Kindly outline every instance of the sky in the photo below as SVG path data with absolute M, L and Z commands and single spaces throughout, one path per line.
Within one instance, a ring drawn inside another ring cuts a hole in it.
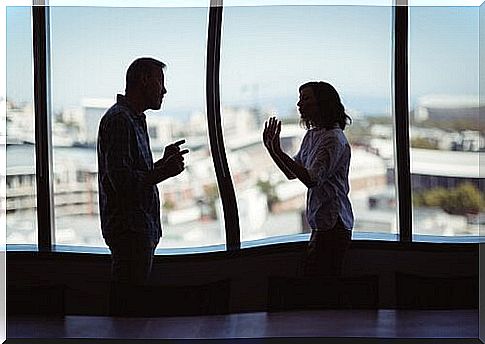
M 221 101 L 223 105 L 244 105 L 255 104 L 274 108 L 283 116 L 294 111 L 300 84 L 310 80 L 324 80 L 333 84 L 339 92 L 347 108 L 366 113 L 385 113 L 390 111 L 392 78 L 392 8 L 384 6 L 268 6 L 247 7 L 228 6 L 224 11 L 221 50 Z M 207 21 L 208 9 L 203 7 L 164 8 L 63 7 L 51 7 L 52 94 L 54 110 L 80 106 L 83 98 L 115 98 L 115 93 L 123 93 L 125 71 L 131 61 L 138 56 L 151 56 L 166 62 L 166 86 L 168 91 L 162 111 L 170 115 L 186 114 L 191 111 L 204 110 Z M 478 95 L 479 8 L 475 7 L 411 7 L 410 12 L 410 30 L 409 59 L 411 106 L 419 97 L 430 94 Z M 19 101 L 32 100 L 32 67 L 30 7 L 7 7 L 7 97 Z

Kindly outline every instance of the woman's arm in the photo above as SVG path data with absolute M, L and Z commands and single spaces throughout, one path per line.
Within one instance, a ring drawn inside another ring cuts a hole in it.
M 307 169 L 299 164 L 284 152 L 280 149 L 280 150 L 275 152 L 276 159 L 289 170 L 293 177 L 292 179 L 298 178 L 305 186 L 310 188 L 317 184 L 312 180 L 309 174 Z
M 275 151 L 275 147 L 280 147 L 279 139 L 279 135 L 276 135 L 275 130 L 277 129 L 275 125 L 274 119 L 273 117 L 266 121 L 263 133 L 263 142 L 265 147 L 270 155 L 270 156 L 277 166 L 285 175 L 289 180 L 297 178 L 282 162 L 277 156 Z
M 278 167 L 285 175 L 289 180 L 292 180 L 297 178 L 293 172 L 284 164 L 282 159 L 278 157 L 277 153 L 276 152 L 272 150 L 268 150 L 269 153 L 272 159 Z
M 307 170 L 282 151 L 280 143 L 281 122 L 274 117 L 271 117 L 265 124 L 265 128 L 263 134 L 263 139 L 265 146 L 273 160 L 279 168 L 285 175 L 289 179 L 293 179 L 298 178 L 303 184 L 309 188 L 316 184 L 311 179 Z

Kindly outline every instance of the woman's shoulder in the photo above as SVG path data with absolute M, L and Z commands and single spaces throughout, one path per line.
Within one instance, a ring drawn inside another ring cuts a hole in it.
M 348 141 L 344 132 L 341 128 L 333 128 L 329 129 L 323 130 L 318 134 L 318 137 L 316 141 L 327 144 L 331 142 L 342 145 L 347 145 Z
M 329 128 L 320 130 L 319 135 L 319 136 L 324 137 L 333 137 L 337 138 L 343 135 L 344 135 L 342 129 L 338 127 L 331 127 L 333 128 Z

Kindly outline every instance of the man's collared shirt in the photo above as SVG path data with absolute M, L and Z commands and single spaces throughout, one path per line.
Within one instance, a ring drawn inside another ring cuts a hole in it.
M 144 179 L 147 173 L 154 168 L 152 156 L 144 113 L 138 114 L 132 109 L 124 96 L 118 94 L 116 103 L 105 113 L 100 122 L 97 141 L 99 201 L 102 234 L 108 244 L 124 233 L 129 232 L 139 233 L 141 237 L 147 239 L 147 245 L 156 246 L 161 236 L 160 209 L 160 202 L 157 186 L 144 183 Z
M 306 217 L 311 229 L 326 231 L 334 227 L 339 215 L 345 227 L 349 230 L 353 228 L 354 220 L 351 204 L 348 197 L 349 189 L 349 183 L 348 179 L 351 151 L 350 146 L 342 130 L 338 127 L 330 129 L 316 128 L 308 130 L 304 137 L 299 151 L 294 157 L 295 161 L 307 169 L 315 185 L 309 188 L 307 194 Z

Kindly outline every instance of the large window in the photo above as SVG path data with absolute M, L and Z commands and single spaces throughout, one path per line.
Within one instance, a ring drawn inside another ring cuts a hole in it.
M 394 166 L 393 131 L 391 112 L 392 7 L 312 6 L 239 7 L 225 7 L 221 52 L 221 81 L 222 117 L 230 167 L 236 190 L 243 241 L 267 237 L 308 232 L 304 214 L 306 188 L 298 180 L 288 181 L 276 167 L 263 147 L 262 138 L 263 123 L 269 116 L 276 115 L 283 121 L 282 132 L 282 149 L 292 156 L 297 151 L 305 131 L 300 125 L 297 111 L 298 87 L 308 81 L 322 80 L 332 83 L 339 92 L 348 114 L 353 118 L 353 123 L 345 132 L 352 146 L 351 170 L 350 174 L 351 190 L 350 196 L 356 218 L 354 231 L 396 233 L 395 187 L 391 172 Z
M 32 54 L 32 20 L 31 7 L 6 7 L 6 18 L 7 49 L 6 58 L 7 70 L 6 107 L 6 142 L 1 142 L 2 146 L 6 144 L 6 218 L 7 244 L 37 244 L 37 238 L 35 150 L 34 130 Z
M 416 7 L 410 9 L 409 65 L 410 69 L 410 119 L 411 173 L 413 204 L 413 234 L 454 236 L 469 235 L 478 235 L 479 225 L 485 223 L 484 183 L 479 183 L 479 159 L 484 156 L 485 144 L 485 125 L 479 122 L 479 8 L 471 7 Z
M 403 176 L 402 161 L 396 161 L 394 119 L 395 101 L 393 69 L 404 70 L 401 57 L 395 55 L 397 12 L 392 6 L 238 6 L 237 0 L 224 0 L 221 23 L 217 19 L 218 7 L 50 7 L 47 51 L 50 68 L 48 78 L 52 97 L 46 100 L 51 110 L 53 166 L 52 172 L 55 236 L 53 244 L 104 247 L 99 221 L 96 144 L 99 119 L 115 101 L 117 93 L 124 93 L 126 69 L 136 57 L 151 56 L 164 61 L 167 92 L 161 111 L 147 111 L 147 122 L 154 161 L 163 155 L 163 146 L 183 138 L 190 152 L 186 158 L 186 169 L 181 175 L 159 184 L 163 233 L 159 248 L 188 248 L 226 244 L 226 230 L 235 232 L 235 228 L 225 228 L 222 204 L 231 207 L 231 195 L 220 194 L 215 171 L 226 177 L 223 155 L 227 156 L 230 178 L 221 179 L 224 188 L 234 184 L 242 241 L 277 242 L 280 236 L 309 232 L 305 217 L 305 188 L 298 180 L 288 181 L 271 160 L 262 143 L 263 123 L 269 116 L 278 116 L 283 122 L 282 147 L 290 156 L 297 152 L 306 130 L 300 126 L 297 109 L 298 87 L 308 81 L 324 80 L 335 86 L 353 123 L 344 131 L 352 147 L 350 179 L 350 195 L 355 217 L 354 238 L 397 238 L 398 224 L 395 176 Z M 479 162 L 485 148 L 485 130 L 478 120 L 480 111 L 479 92 L 479 7 L 409 7 L 408 67 L 409 71 L 410 166 L 412 193 L 413 234 L 448 236 L 476 236 L 484 218 L 484 188 L 480 181 Z M 7 117 L 6 130 L 7 174 L 6 178 L 7 244 L 37 244 L 35 137 L 32 88 L 33 78 L 32 30 L 43 24 L 32 22 L 32 7 L 7 7 Z M 222 136 L 218 131 L 216 111 L 207 115 L 206 92 L 207 86 L 218 87 L 210 105 L 221 106 Z M 214 164 L 209 145 L 208 120 L 213 142 L 224 143 L 225 149 Z M 220 38 L 220 62 L 216 55 Z
M 51 10 L 51 39 L 53 102 L 54 188 L 56 223 L 56 243 L 93 246 L 105 246 L 101 235 L 98 206 L 96 143 L 98 123 L 101 117 L 116 99 L 116 93 L 124 94 L 126 68 L 136 57 L 151 56 L 166 62 L 165 79 L 167 91 L 161 111 L 147 111 L 147 121 L 154 161 L 161 157 L 165 145 L 184 138 L 190 151 L 186 159 L 186 170 L 178 176 L 159 184 L 161 200 L 163 237 L 158 247 L 188 247 L 221 244 L 225 242 L 225 233 L 221 223 L 220 201 L 208 141 L 205 108 L 205 68 L 207 21 L 207 8 L 145 8 L 55 7 Z

